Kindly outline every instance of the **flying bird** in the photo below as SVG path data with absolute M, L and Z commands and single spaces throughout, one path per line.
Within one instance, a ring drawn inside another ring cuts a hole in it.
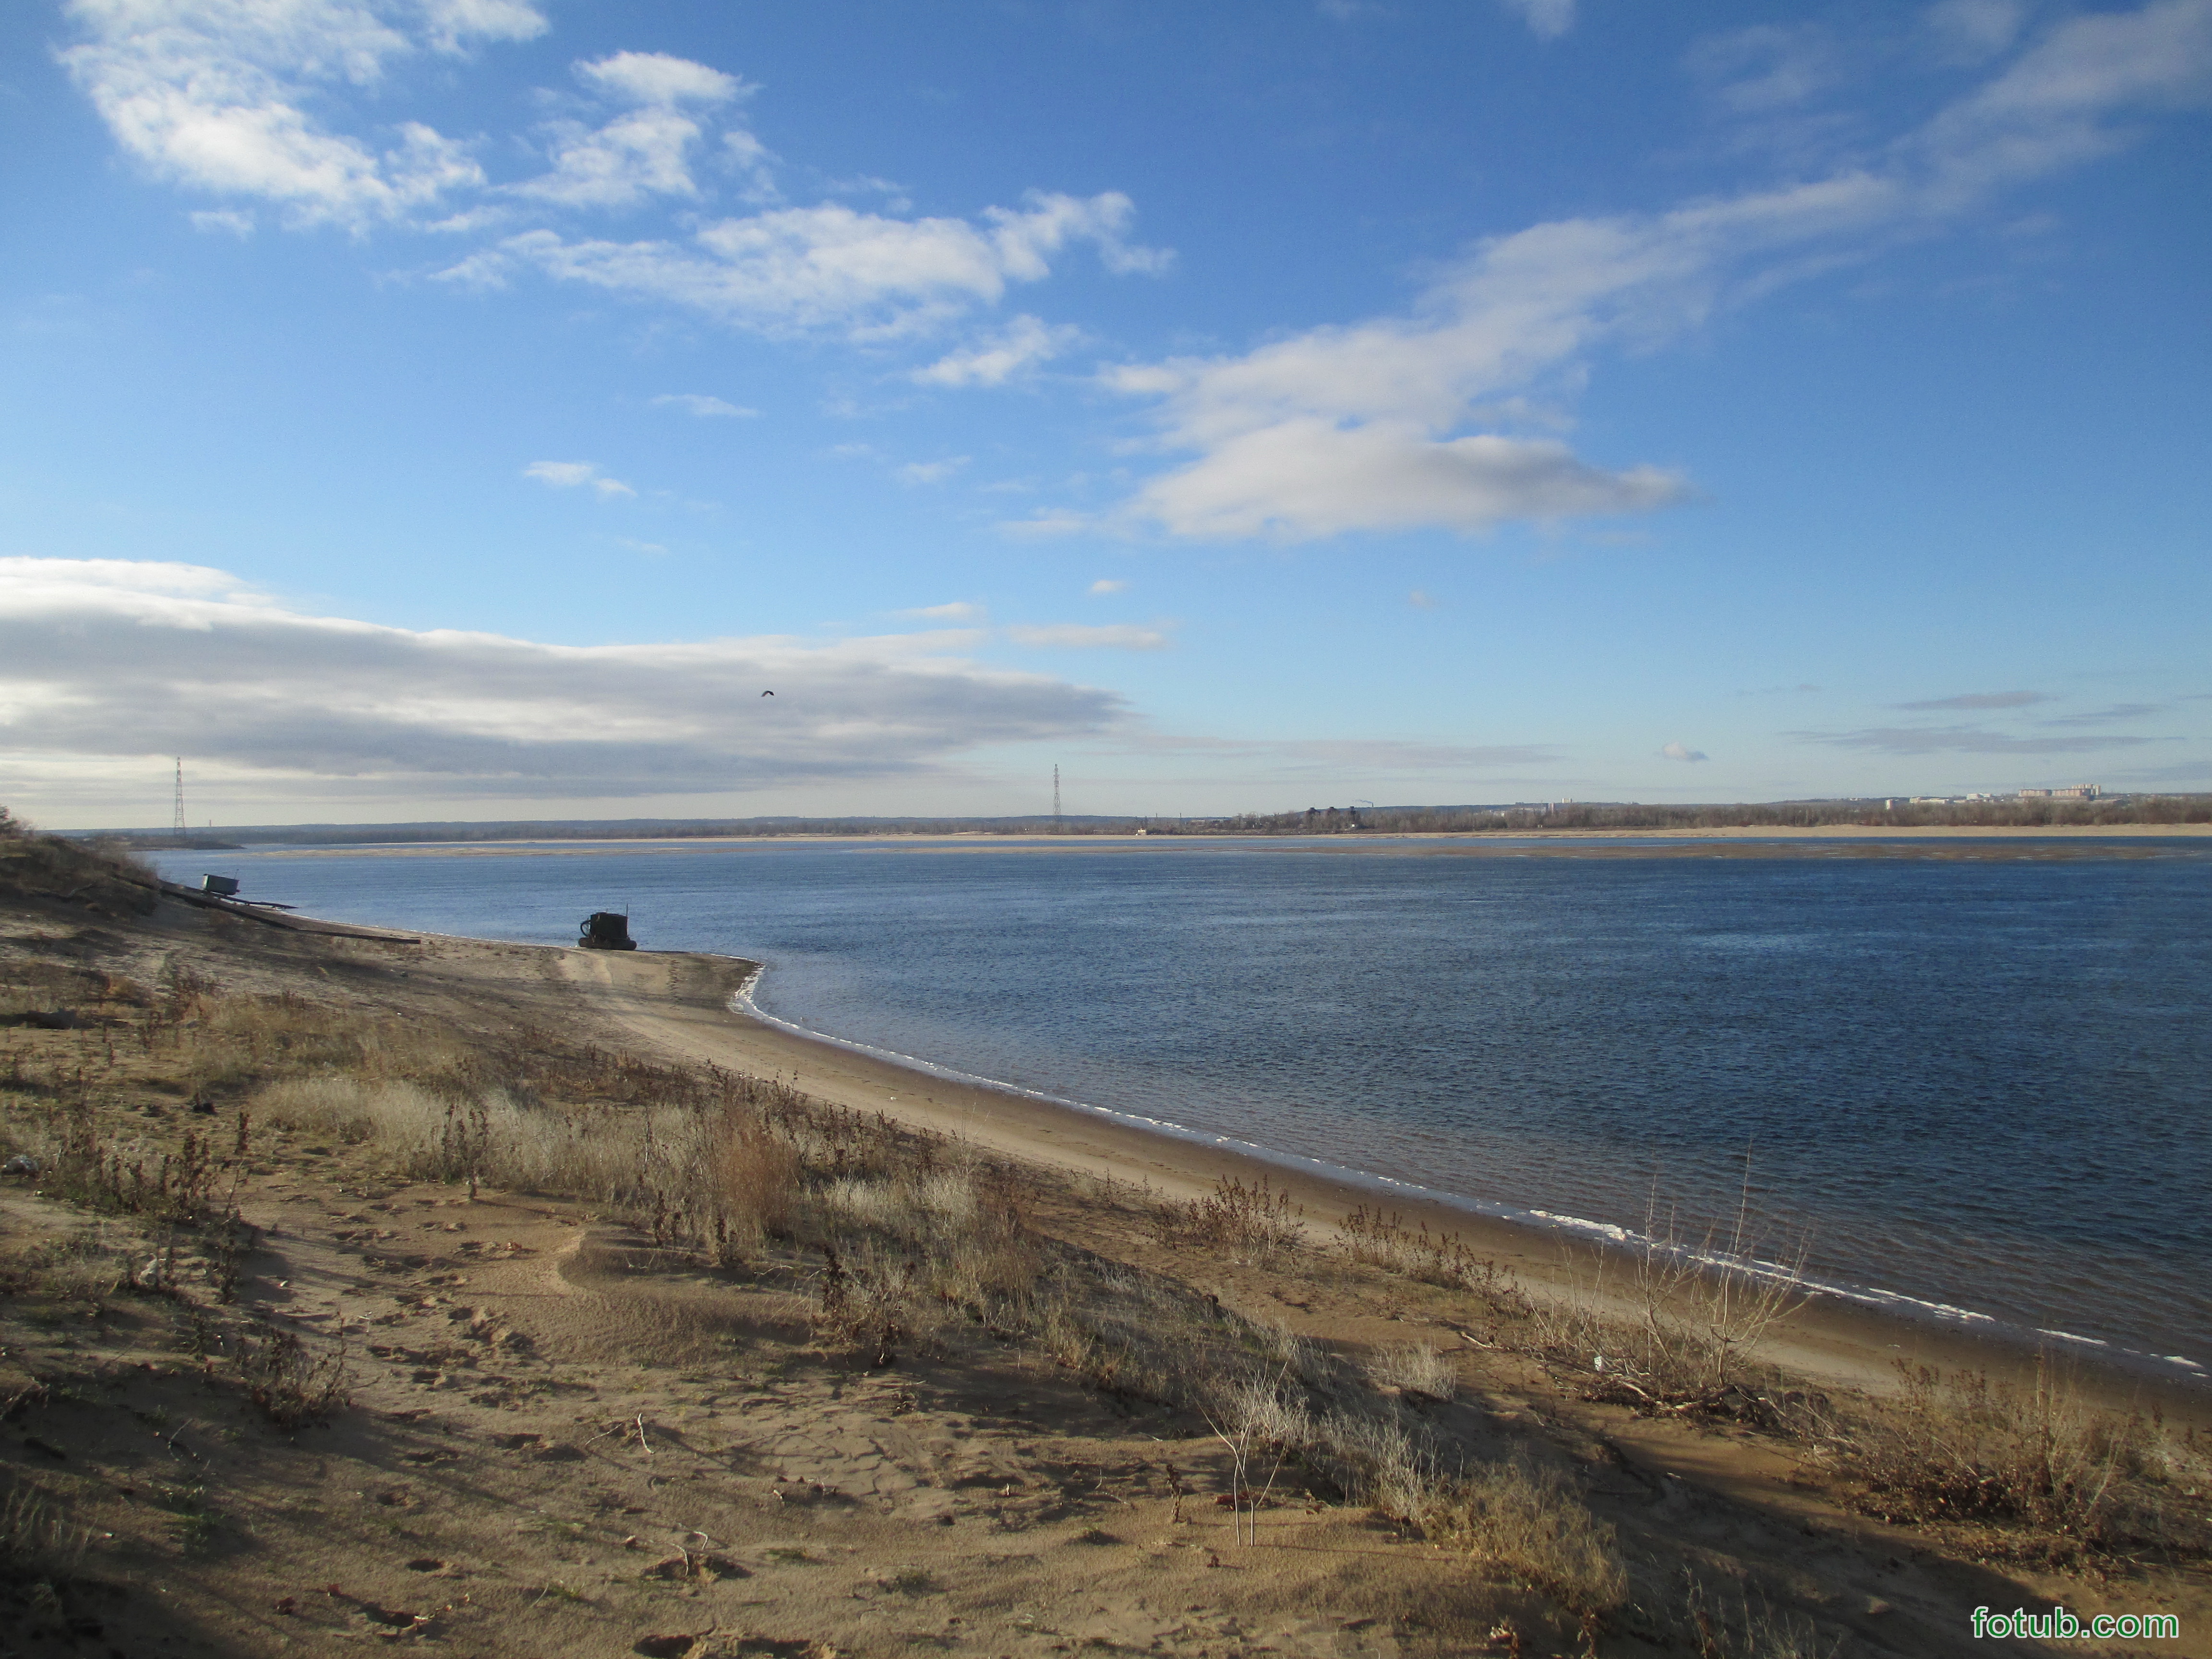
M 776 694 L 771 690 L 765 690 L 761 695 L 765 697 L 772 697 Z

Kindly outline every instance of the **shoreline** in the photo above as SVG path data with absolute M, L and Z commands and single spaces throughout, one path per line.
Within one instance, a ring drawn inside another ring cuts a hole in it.
M 1182 1201 L 1209 1194 L 1222 1176 L 1289 1193 L 1307 1224 L 1327 1236 L 1360 1206 L 1398 1212 L 1406 1226 L 1452 1234 L 1540 1293 L 1574 1293 L 1625 1311 L 1628 1303 L 1607 1285 L 1625 1285 L 1627 1236 L 1598 1237 L 1607 1224 L 1571 1225 L 1534 1212 L 1523 1217 L 1492 1215 L 1463 1200 L 1199 1131 L 1064 1101 L 796 1028 L 750 1006 L 761 965 L 746 959 L 690 952 L 589 953 L 548 946 L 494 945 L 548 953 L 560 978 L 635 1034 L 692 1058 L 761 1074 L 791 1075 L 796 1086 L 829 1103 L 944 1133 L 997 1154 L 1146 1188 Z M 2212 1427 L 2212 1380 L 2166 1358 L 2011 1325 L 1990 1316 L 1905 1297 L 1900 1305 L 1870 1305 L 1844 1287 L 1822 1288 L 1768 1334 L 1765 1358 L 1810 1380 L 1887 1392 L 1897 1364 L 1929 1364 L 2025 1378 L 2046 1358 L 2078 1378 L 2084 1389 L 2118 1410 L 2161 1409 L 2170 1417 Z

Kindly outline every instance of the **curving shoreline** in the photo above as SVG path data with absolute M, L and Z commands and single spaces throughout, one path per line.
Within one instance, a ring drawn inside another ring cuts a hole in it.
M 1310 1226 L 1331 1233 L 1358 1206 L 1382 1202 L 1412 1226 L 1452 1233 L 1542 1294 L 1574 1294 L 1626 1313 L 1624 1231 L 1530 1211 L 1524 1218 L 1486 1213 L 1460 1200 L 1305 1160 L 1291 1161 L 1247 1144 L 1019 1091 L 803 1030 L 762 1012 L 745 995 L 761 966 L 747 959 L 684 952 L 590 953 L 550 947 L 493 946 L 544 951 L 565 982 L 641 1040 L 665 1052 L 763 1074 L 791 1074 L 811 1096 L 955 1136 L 998 1154 L 1139 1185 L 1177 1200 L 1203 1195 L 1222 1175 L 1289 1192 Z M 2212 1424 L 2212 1382 L 2158 1356 L 2136 1356 L 1960 1310 L 1948 1319 L 1936 1305 L 1840 1285 L 1816 1297 L 1769 1334 L 1768 1356 L 1808 1379 L 1881 1391 L 1892 1386 L 1899 1362 L 2024 1376 L 2034 1370 L 2039 1351 L 2057 1357 L 2092 1395 L 2120 1410 L 2158 1407 L 2179 1420 Z
M 1177 1123 L 1054 1095 L 949 1067 L 923 1058 L 809 1029 L 766 1011 L 755 995 L 767 972 L 765 964 L 749 963 L 750 971 L 730 1000 L 731 1012 L 803 1041 L 825 1045 L 959 1085 L 1032 1101 L 1046 1107 L 1093 1116 L 1211 1152 L 1359 1192 L 1396 1206 L 1419 1206 L 1464 1218 L 1466 1224 L 1486 1223 L 1602 1249 L 1639 1250 L 1644 1236 L 1617 1224 L 1544 1210 L 1505 1206 Z M 1684 1258 L 1712 1267 L 1732 1267 L 1755 1278 L 1795 1277 L 1813 1296 L 1987 1338 L 2027 1352 L 2057 1342 L 2058 1352 L 2136 1368 L 2157 1379 L 2212 1389 L 2212 1372 L 2187 1356 L 2159 1353 L 2051 1328 L 2029 1327 L 1977 1310 L 1875 1286 L 1795 1273 L 1780 1263 L 1683 1249 Z

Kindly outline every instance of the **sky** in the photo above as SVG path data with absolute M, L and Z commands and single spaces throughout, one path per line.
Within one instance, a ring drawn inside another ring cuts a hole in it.
M 1650 6 L 1612 0 L 951 0 L 927 6 L 864 0 L 19 0 L 0 27 L 0 803 L 49 828 L 167 824 L 178 756 L 193 824 L 472 818 L 1038 813 L 1059 766 L 1068 811 L 1206 815 L 1323 805 L 1942 794 L 2096 781 L 2108 790 L 2211 790 L 2212 0 Z

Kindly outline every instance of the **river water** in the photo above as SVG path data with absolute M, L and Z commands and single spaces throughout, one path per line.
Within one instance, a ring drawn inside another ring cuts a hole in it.
M 528 942 L 572 942 L 585 912 L 625 909 L 642 945 L 758 958 L 760 1010 L 799 1027 L 1053 1097 L 1432 1190 L 1495 1213 L 1551 1217 L 1555 1225 L 1643 1228 L 1656 1194 L 1685 1235 L 1731 1212 L 1747 1171 L 1770 1252 L 1806 1239 L 1814 1276 L 1851 1293 L 2122 1350 L 2185 1375 L 2212 1361 L 2212 848 L 2201 842 L 1946 848 L 1944 856 L 1739 856 L 1728 846 L 1453 856 L 1434 842 L 1123 842 L 1088 845 L 897 842 L 329 849 L 161 854 L 167 875 L 235 874 L 246 892 L 336 920 Z

